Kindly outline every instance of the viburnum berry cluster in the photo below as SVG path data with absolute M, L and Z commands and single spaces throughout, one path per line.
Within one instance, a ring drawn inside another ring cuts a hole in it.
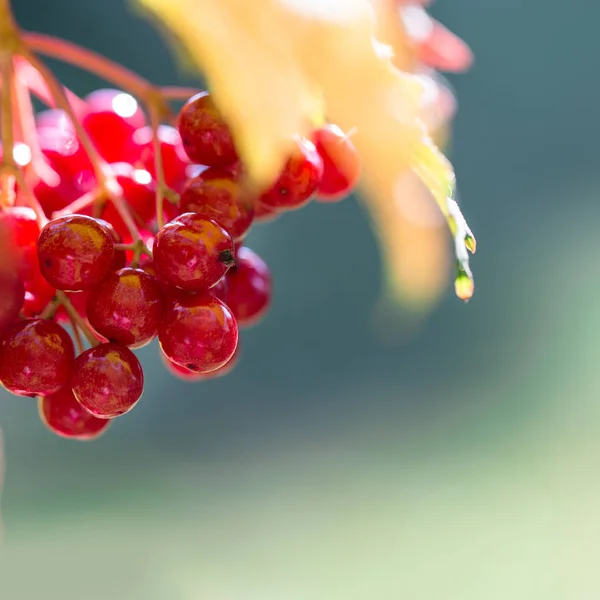
M 2 75 L 2 149 L 0 211 L 0 238 L 3 256 L 10 257 L 0 271 L 0 383 L 13 394 L 38 398 L 41 418 L 51 431 L 66 438 L 93 439 L 107 428 L 111 420 L 130 411 L 142 397 L 145 374 L 134 351 L 157 339 L 161 356 L 168 370 L 184 380 L 203 380 L 224 375 L 232 369 L 239 355 L 239 330 L 257 323 L 267 312 L 273 292 L 268 264 L 243 242 L 254 223 L 273 220 L 316 199 L 323 202 L 339 201 L 351 192 L 359 176 L 359 159 L 350 137 L 332 123 L 315 130 L 311 139 L 298 139 L 276 182 L 266 191 L 248 188 L 232 135 L 208 93 L 175 88 L 158 89 L 116 64 L 61 40 L 20 32 L 8 14 L 0 12 L 0 38 L 12 44 L 0 44 Z M 101 76 L 124 89 L 100 89 L 81 99 L 58 83 L 33 51 L 56 55 Z M 34 114 L 30 95 L 37 96 L 51 108 Z M 170 111 L 169 100 L 186 100 L 176 116 Z

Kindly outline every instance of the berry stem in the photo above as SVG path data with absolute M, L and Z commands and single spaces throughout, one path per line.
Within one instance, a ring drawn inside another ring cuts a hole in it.
M 164 226 L 164 212 L 163 208 L 164 202 L 165 192 L 167 188 L 165 180 L 162 153 L 160 140 L 158 136 L 158 129 L 160 125 L 160 117 L 158 109 L 154 103 L 148 106 L 152 130 L 155 168 L 157 182 L 155 202 L 156 222 L 159 229 Z
M 44 82 L 47 86 L 58 108 L 62 109 L 67 115 L 72 123 L 76 134 L 84 148 L 94 168 L 95 174 L 100 186 L 106 190 L 109 183 L 106 173 L 106 163 L 99 155 L 92 141 L 78 119 L 66 95 L 64 90 L 51 71 L 43 62 L 30 52 L 26 51 L 23 55 L 29 63 L 40 75 Z
M 32 189 L 26 180 L 21 170 L 17 168 L 15 171 L 15 177 L 20 189 L 24 192 L 29 207 L 33 209 L 36 214 L 37 221 L 40 228 L 41 229 L 47 224 L 48 220 L 45 213 L 34 194 Z
M 79 327 L 76 321 L 69 315 L 70 322 L 72 327 L 75 344 L 77 350 L 77 354 L 83 354 L 84 348 Z
M 169 86 L 165 86 L 160 88 L 160 93 L 164 99 L 168 100 L 177 101 L 186 101 L 193 96 L 197 94 L 200 90 L 195 88 L 185 87 Z
M 55 298 L 51 301 L 48 304 L 40 314 L 38 318 L 45 319 L 53 319 L 57 310 L 60 305 L 59 300 Z
M 12 57 L 11 53 L 5 53 L 0 58 L 1 62 L 0 66 L 1 72 L 1 115 L 0 122 L 1 136 L 3 151 L 0 175 L 0 205 L 4 207 L 14 204 L 15 193 L 14 188 L 14 174 L 16 170 L 13 155 L 14 138 L 13 131 L 13 109 L 11 89 L 12 87 L 12 79 L 14 75 Z
M 51 36 L 29 32 L 24 32 L 22 36 L 23 40 L 28 46 L 32 50 L 80 68 L 94 74 L 139 98 L 147 98 L 152 87 L 149 81 L 126 68 L 90 50 L 81 47 L 76 44 Z
M 63 291 L 57 291 L 57 298 L 59 302 L 65 309 L 72 323 L 78 327 L 86 338 L 89 343 L 92 347 L 96 346 L 100 343 L 93 334 L 91 330 L 77 311 L 69 299 Z
M 96 189 L 83 195 L 79 198 L 59 211 L 55 211 L 52 216 L 55 218 L 75 213 L 78 213 L 84 209 L 94 204 L 99 199 L 99 190 Z
M 135 223 L 127 206 L 121 195 L 122 190 L 110 172 L 107 164 L 100 156 L 91 139 L 81 124 L 68 100 L 64 90 L 52 73 L 39 58 L 28 51 L 23 55 L 38 72 L 46 84 L 58 107 L 64 111 L 72 122 L 76 135 L 83 146 L 93 166 L 100 190 L 97 201 L 100 202 L 107 198 L 112 202 L 128 229 L 132 238 L 137 241 L 141 238 L 139 230 Z
M 17 75 L 26 85 L 29 90 L 33 94 L 45 104 L 52 108 L 56 108 L 56 103 L 47 86 L 37 70 L 23 58 L 20 56 L 16 58 L 16 67 Z M 76 95 L 66 86 L 62 86 L 69 102 L 77 115 L 82 114 L 86 106 L 83 100 Z
M 27 144 L 31 152 L 31 166 L 34 173 L 41 179 L 47 183 L 58 183 L 58 177 L 56 173 L 45 160 L 41 151 L 36 129 L 34 112 L 26 81 L 22 77 L 20 70 L 23 63 L 15 59 L 14 66 L 15 77 L 13 81 L 14 85 L 15 97 L 14 103 L 18 117 L 17 121 L 20 127 L 21 141 Z

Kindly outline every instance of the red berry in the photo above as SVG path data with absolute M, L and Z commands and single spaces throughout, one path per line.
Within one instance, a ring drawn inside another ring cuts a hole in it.
M 190 98 L 182 108 L 178 117 L 178 127 L 184 149 L 191 160 L 200 164 L 218 167 L 230 165 L 237 160 L 237 154 L 231 133 L 221 114 L 216 108 L 208 92 L 201 92 Z
M 298 149 L 288 160 L 276 183 L 260 197 L 260 202 L 268 208 L 272 209 L 287 210 L 299 208 L 307 203 L 316 190 L 323 174 L 323 162 L 313 143 L 305 139 L 300 139 L 298 143 Z
M 9 270 L 5 271 L 0 271 L 0 334 L 16 320 L 25 300 L 25 289 L 22 280 L 16 274 Z
M 125 414 L 138 402 L 143 392 L 144 380 L 143 371 L 138 359 L 131 350 L 124 346 L 113 343 L 105 343 L 87 350 L 76 358 L 71 382 L 73 391 L 76 398 L 86 410 L 97 417 L 109 419 Z
M 333 201 L 342 199 L 350 193 L 357 182 L 360 174 L 360 160 L 357 151 L 349 137 L 336 125 L 329 124 L 315 131 L 313 137 L 317 151 L 322 158 L 324 167 L 322 178 L 317 190 L 320 200 Z
M 186 179 L 186 170 L 189 165 L 189 160 L 183 148 L 178 130 L 173 127 L 165 125 L 159 125 L 157 132 L 160 145 L 165 182 L 168 187 L 179 191 Z M 140 164 L 145 169 L 156 179 L 155 156 L 153 138 L 153 131 L 151 127 L 146 126 L 137 130 L 133 135 L 128 161 L 132 164 Z
M 41 272 L 49 283 L 58 289 L 70 291 L 78 291 L 94 287 L 105 277 L 114 260 L 114 242 L 111 232 L 97 220 L 83 215 L 70 215 L 57 218 L 47 223 L 40 233 L 37 246 Z
M 157 334 L 162 312 L 162 301 L 160 287 L 155 278 L 140 269 L 124 268 L 107 276 L 101 286 L 91 291 L 87 301 L 87 316 L 90 324 L 98 333 L 110 341 L 118 343 L 134 348 L 139 348 L 149 343 Z
M 18 395 L 45 395 L 54 393 L 66 384 L 69 380 L 73 366 L 74 352 L 73 344 L 67 332 L 55 322 L 41 319 L 19 321 L 6 331 L 0 343 L 0 383 L 9 391 Z
M 234 263 L 233 244 L 231 237 L 222 227 L 215 222 L 193 213 L 185 213 L 161 229 L 155 237 L 153 248 L 154 263 L 158 278 L 168 284 L 187 290 L 200 290 L 209 288 L 217 283 Z
M 180 195 L 180 207 L 183 212 L 193 212 L 205 218 L 214 220 L 230 233 L 234 241 L 242 239 L 249 230 L 253 220 L 254 210 L 251 200 L 243 194 L 241 186 L 227 170 L 218 168 L 208 168 L 197 177 L 190 179 Z
M 130 95 L 118 90 L 108 89 L 101 89 L 93 92 L 86 97 L 87 109 L 82 119 L 82 125 L 93 140 L 98 151 L 105 160 L 112 163 L 128 159 L 126 150 L 131 143 L 131 139 L 135 130 L 145 125 L 145 117 L 136 100 Z
M 58 130 L 61 133 L 73 133 L 74 129 L 69 118 L 63 110 L 57 109 L 47 109 L 36 114 L 35 121 L 37 128 L 49 128 Z
M 239 326 L 248 326 L 256 324 L 264 315 L 269 307 L 272 293 L 271 276 L 268 266 L 257 254 L 247 247 L 240 247 L 236 255 L 236 266 L 229 271 L 226 277 L 228 285 L 227 303 L 237 321 Z
M 82 405 L 77 401 L 69 387 L 65 387 L 53 394 L 39 399 L 38 408 L 41 420 L 48 429 L 60 437 L 79 440 L 91 440 L 100 436 L 110 424 L 109 420 L 96 417 L 84 409 Z
M 90 291 L 84 291 L 80 292 L 68 292 L 65 294 L 75 309 L 84 320 L 87 319 L 86 308 L 87 299 L 89 295 Z M 55 314 L 55 320 L 59 323 L 70 324 L 71 320 L 63 306 L 59 305 Z
M 51 183 L 41 180 L 34 186 L 33 191 L 34 195 L 47 216 L 51 217 L 54 212 L 61 210 L 76 200 L 82 195 L 82 191 L 77 185 L 75 181 L 67 176 L 60 178 L 56 181 Z
M 66 129 L 61 131 L 55 128 L 38 128 L 36 133 L 42 152 L 52 167 L 61 179 L 69 180 L 75 178 L 80 172 L 93 170 L 92 164 L 86 152 L 73 132 Z
M 169 360 L 194 372 L 206 373 L 222 367 L 230 360 L 236 350 L 238 339 L 238 330 L 236 322 L 230 309 L 221 301 L 209 294 L 182 295 L 166 309 L 159 331 L 159 341 L 162 350 Z

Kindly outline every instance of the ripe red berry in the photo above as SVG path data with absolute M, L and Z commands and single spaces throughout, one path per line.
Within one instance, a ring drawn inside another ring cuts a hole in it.
M 272 293 L 271 276 L 268 266 L 257 254 L 247 247 L 239 247 L 236 256 L 236 266 L 229 271 L 226 277 L 228 285 L 227 303 L 237 321 L 239 326 L 248 326 L 256 324 L 264 315 L 269 307 Z
M 81 292 L 67 292 L 66 295 L 68 299 L 79 314 L 84 320 L 87 319 L 86 308 L 87 299 L 90 292 L 88 291 L 83 291 Z M 54 318 L 58 323 L 65 324 L 70 324 L 71 320 L 63 305 L 60 305 L 57 309 Z
M 113 343 L 106 343 L 86 350 L 76 358 L 71 382 L 73 392 L 76 398 L 86 410 L 97 417 L 109 419 L 117 417 L 126 413 L 138 402 L 143 392 L 144 380 L 143 371 L 138 359 L 131 350 L 124 346 Z
M 40 269 L 47 281 L 57 289 L 71 291 L 78 291 L 94 287 L 104 278 L 111 266 L 114 259 L 114 241 L 111 232 L 98 220 L 82 215 L 70 215 L 51 220 L 40 232 L 37 245 Z
M 53 394 L 39 399 L 38 408 L 41 420 L 50 431 L 61 437 L 83 441 L 95 439 L 103 433 L 110 424 L 110 420 L 97 418 L 83 408 L 74 396 L 71 389 L 67 386 Z
M 61 133 L 73 133 L 74 129 L 69 118 L 63 110 L 57 109 L 49 109 L 38 112 L 35 116 L 35 121 L 37 128 L 48 128 L 57 130 Z
M 254 210 L 251 199 L 243 194 L 241 184 L 225 169 L 211 167 L 202 172 L 199 176 L 189 180 L 181 194 L 180 205 L 182 212 L 193 212 L 205 218 L 214 220 L 230 233 L 234 241 L 241 240 L 249 230 L 253 220 Z
M 67 129 L 61 130 L 54 128 L 38 128 L 36 132 L 41 151 L 57 174 L 61 179 L 68 180 L 75 178 L 78 174 L 84 171 L 90 171 L 93 169 L 92 164 L 85 150 L 73 132 Z
M 187 290 L 203 290 L 215 285 L 234 263 L 234 246 L 230 235 L 218 223 L 193 213 L 185 213 L 166 225 L 156 235 L 153 246 L 154 263 L 158 278 L 165 283 Z
M 298 208 L 308 203 L 320 183 L 323 172 L 323 162 L 313 143 L 305 139 L 300 139 L 298 143 L 298 148 L 288 160 L 275 184 L 260 197 L 260 203 L 271 209 L 288 210 Z
M 128 159 L 126 151 L 135 130 L 145 125 L 145 117 L 135 98 L 128 94 L 115 89 L 99 89 L 86 96 L 87 110 L 82 118 L 82 125 L 92 139 L 100 155 L 108 162 L 117 162 Z
M 357 151 L 349 137 L 336 125 L 329 124 L 315 131 L 313 137 L 316 148 L 323 161 L 324 168 L 322 178 L 317 190 L 318 198 L 324 201 L 334 201 L 342 199 L 350 193 L 357 182 L 360 174 L 360 160 Z
M 45 395 L 54 393 L 66 384 L 69 380 L 73 366 L 74 352 L 73 344 L 67 332 L 55 322 L 41 319 L 19 321 L 5 332 L 0 343 L 0 383 L 9 391 L 18 395 Z
M 191 160 L 200 164 L 218 167 L 230 165 L 237 160 L 237 154 L 231 133 L 221 114 L 216 108 L 208 92 L 201 92 L 190 98 L 182 108 L 178 117 L 178 127 L 184 149 Z
M 160 144 L 164 176 L 166 185 L 179 192 L 186 179 L 186 171 L 189 164 L 189 159 L 184 150 L 178 130 L 168 125 L 159 125 L 157 134 Z M 135 165 L 139 164 L 156 179 L 154 143 L 153 142 L 153 132 L 152 127 L 146 126 L 137 130 L 133 135 L 128 162 Z
M 162 312 L 162 301 L 160 288 L 156 279 L 141 269 L 125 268 L 107 276 L 100 286 L 89 293 L 86 310 L 90 325 L 101 335 L 108 340 L 134 348 L 139 348 L 149 343 L 157 334 Z
M 236 350 L 238 339 L 238 328 L 232 313 L 226 305 L 210 294 L 182 294 L 166 310 L 159 331 L 159 341 L 162 350 L 169 360 L 194 372 L 206 373 L 222 367 L 230 360 Z

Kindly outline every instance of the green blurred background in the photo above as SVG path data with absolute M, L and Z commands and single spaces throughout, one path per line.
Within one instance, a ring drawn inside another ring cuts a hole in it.
M 355 199 L 336 206 L 314 206 L 255 230 L 248 243 L 270 262 L 276 283 L 274 306 L 266 321 L 243 336 L 243 361 L 230 377 L 189 386 L 166 375 L 153 346 L 140 352 L 148 375 L 144 400 L 95 444 L 65 442 L 43 430 L 33 401 L 0 395 L 0 422 L 4 431 L 7 472 L 2 502 L 5 538 L 0 553 L 0 599 L 5 600 L 105 600 L 458 600 L 594 600 L 600 597 L 600 407 L 599 395 L 600 185 L 597 144 L 600 134 L 597 27 L 600 3 L 582 0 L 439 0 L 432 12 L 473 46 L 477 59 L 473 72 L 452 80 L 461 102 L 452 148 L 464 210 L 478 238 L 475 298 L 466 307 L 450 294 L 416 334 L 395 344 L 377 338 L 371 317 L 381 289 L 381 267 L 376 242 Z M 159 84 L 196 83 L 182 75 L 154 29 L 119 0 L 15 0 L 16 14 L 24 27 L 66 37 L 119 60 Z M 56 67 L 61 79 L 81 95 L 93 90 L 99 82 L 66 67 Z M 337 247 L 338 261 L 323 260 L 322 246 Z

